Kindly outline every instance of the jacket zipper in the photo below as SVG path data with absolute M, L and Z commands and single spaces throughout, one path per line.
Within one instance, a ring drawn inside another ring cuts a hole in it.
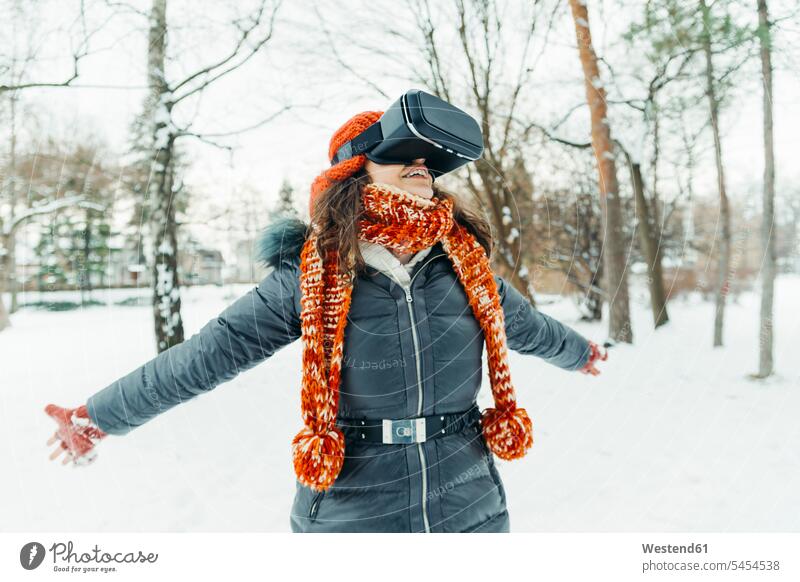
M 422 416 L 423 404 L 423 389 L 421 377 L 421 369 L 419 341 L 416 328 L 416 321 L 413 308 L 413 299 L 411 288 L 414 279 L 425 266 L 434 259 L 444 255 L 439 254 L 431 258 L 420 267 L 411 279 L 408 287 L 404 287 L 407 306 L 411 323 L 412 337 L 414 348 L 415 366 L 418 390 L 418 400 L 417 417 Z M 427 511 L 427 470 L 425 454 L 421 443 L 416 443 L 421 468 L 422 490 L 422 514 L 425 532 L 430 534 L 430 526 Z
M 319 492 L 314 496 L 309 512 L 309 517 L 310 521 L 315 521 L 319 506 L 323 496 L 324 496 L 324 492 Z

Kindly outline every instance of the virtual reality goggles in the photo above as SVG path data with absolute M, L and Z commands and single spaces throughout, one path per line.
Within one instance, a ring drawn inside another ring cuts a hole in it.
M 407 164 L 418 158 L 425 158 L 425 164 L 434 178 L 454 170 L 480 157 L 483 151 L 483 137 L 479 126 L 475 119 L 460 109 L 434 96 L 419 90 L 410 90 L 392 104 L 378 120 L 360 134 L 340 147 L 335 154 L 332 161 L 333 165 L 363 153 L 371 161 L 381 164 Z

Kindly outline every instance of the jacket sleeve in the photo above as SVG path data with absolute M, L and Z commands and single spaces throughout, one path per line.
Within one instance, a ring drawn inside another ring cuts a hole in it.
M 539 356 L 548 362 L 566 370 L 580 370 L 589 359 L 590 353 L 588 340 L 571 328 L 540 312 L 531 304 L 529 300 L 504 279 L 495 274 L 504 314 L 508 347 L 520 353 Z
M 301 336 L 299 313 L 300 309 L 299 270 L 295 264 L 283 263 L 263 279 L 260 284 L 241 297 L 187 340 L 170 348 L 90 397 L 86 403 L 91 419 L 107 434 L 123 435 L 169 409 L 198 395 L 209 391 L 259 363 Z

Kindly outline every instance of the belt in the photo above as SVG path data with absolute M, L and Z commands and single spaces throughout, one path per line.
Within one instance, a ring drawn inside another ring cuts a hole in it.
M 462 412 L 409 418 L 397 419 L 338 418 L 336 423 L 341 429 L 346 439 L 364 442 L 391 444 L 403 444 L 416 443 L 459 432 L 474 426 L 478 426 L 481 415 L 478 405 L 474 405 L 469 409 Z

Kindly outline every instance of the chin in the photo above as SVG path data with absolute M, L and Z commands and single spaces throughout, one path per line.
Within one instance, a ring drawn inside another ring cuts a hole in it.
M 413 185 L 405 188 L 411 194 L 427 199 L 431 199 L 433 196 L 433 191 L 432 187 L 425 185 Z

